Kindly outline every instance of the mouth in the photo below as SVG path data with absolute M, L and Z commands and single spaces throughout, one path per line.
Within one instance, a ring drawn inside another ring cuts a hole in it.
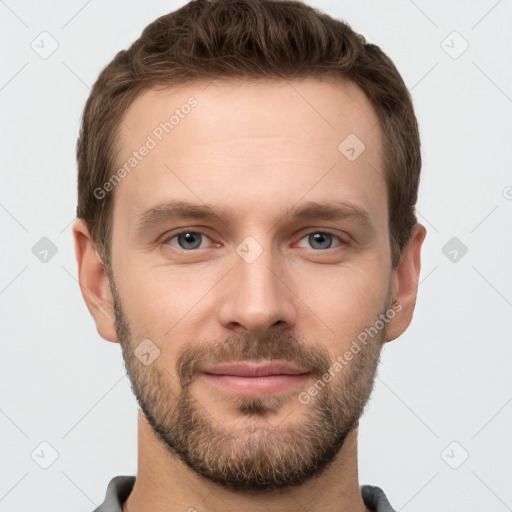
M 303 384 L 310 377 L 311 373 L 308 369 L 304 369 L 287 362 L 274 361 L 252 362 L 240 362 L 224 363 L 203 368 L 201 374 L 206 381 L 218 389 L 233 394 L 250 397 L 281 394 Z

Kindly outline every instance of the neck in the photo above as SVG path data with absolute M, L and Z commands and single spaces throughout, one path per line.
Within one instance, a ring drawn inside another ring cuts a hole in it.
M 133 490 L 123 505 L 123 512 L 142 512 L 147 509 L 156 512 L 200 511 L 219 512 L 229 509 L 251 512 L 295 512 L 299 509 L 314 512 L 363 512 L 367 510 L 363 503 L 359 489 L 357 465 L 357 429 L 353 430 L 347 437 L 337 457 L 317 478 L 313 478 L 299 486 L 258 493 L 243 493 L 231 490 L 208 480 L 195 473 L 175 455 L 169 451 L 157 437 L 142 412 L 139 409 L 138 432 L 138 469 Z

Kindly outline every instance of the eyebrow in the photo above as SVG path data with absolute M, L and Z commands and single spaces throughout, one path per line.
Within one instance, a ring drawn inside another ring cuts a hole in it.
M 141 213 L 136 219 L 136 232 L 142 232 L 154 225 L 158 225 L 169 221 L 189 218 L 193 219 L 220 220 L 231 229 L 232 223 L 228 210 L 211 205 L 190 203 L 182 201 L 169 201 L 157 205 Z M 287 209 L 282 218 L 290 220 L 353 220 L 368 228 L 374 228 L 370 215 L 366 209 L 351 202 L 319 203 L 314 201 L 310 201 Z

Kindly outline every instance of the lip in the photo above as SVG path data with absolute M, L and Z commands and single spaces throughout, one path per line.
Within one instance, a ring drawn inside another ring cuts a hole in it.
M 202 369 L 203 373 L 215 375 L 225 375 L 245 377 L 261 377 L 279 375 L 299 375 L 309 373 L 309 370 L 301 368 L 288 362 L 272 361 L 255 362 L 245 361 L 241 362 L 223 363 L 206 367 Z
M 208 384 L 222 391 L 241 396 L 252 397 L 281 394 L 304 384 L 310 377 L 311 373 L 290 363 L 273 361 L 259 363 L 249 362 L 225 363 L 207 367 L 202 370 L 202 376 Z

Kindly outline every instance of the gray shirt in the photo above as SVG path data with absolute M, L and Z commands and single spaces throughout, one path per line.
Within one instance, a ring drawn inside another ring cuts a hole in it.
M 93 512 L 122 512 L 122 505 L 132 491 L 135 481 L 135 476 L 117 476 L 112 478 L 108 485 L 104 502 Z M 391 506 L 384 493 L 379 487 L 367 485 L 360 486 L 360 489 L 364 504 L 372 512 L 395 512 Z

